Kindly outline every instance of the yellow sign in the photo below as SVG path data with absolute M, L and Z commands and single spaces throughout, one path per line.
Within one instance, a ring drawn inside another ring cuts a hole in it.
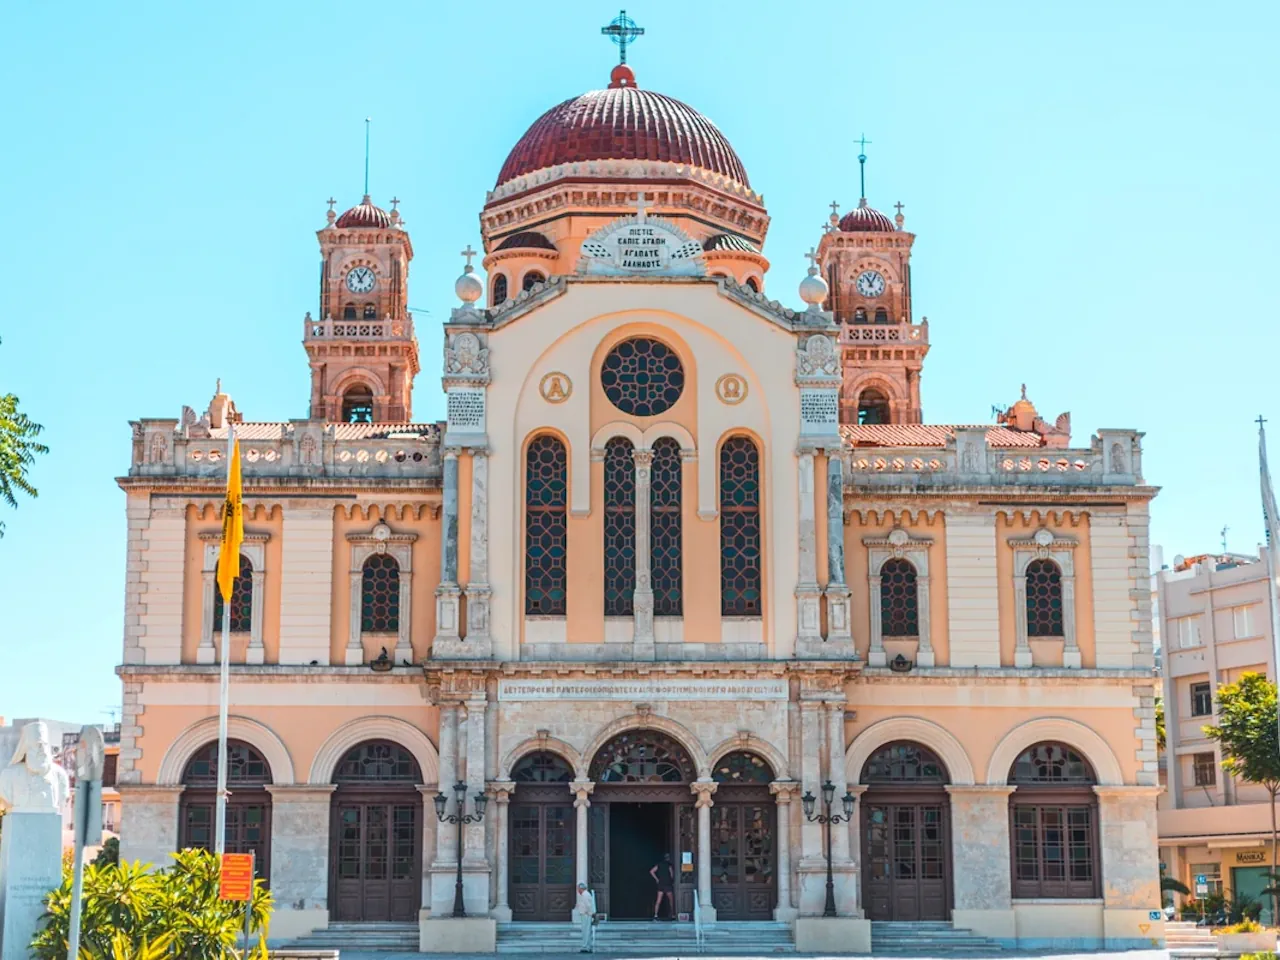
M 254 854 L 222 854 L 219 895 L 221 899 L 242 902 L 251 900 L 254 875 Z
M 1237 850 L 1234 855 L 1234 864 L 1237 866 L 1265 866 L 1269 864 L 1269 859 L 1268 852 L 1264 849 L 1248 849 L 1244 850 Z

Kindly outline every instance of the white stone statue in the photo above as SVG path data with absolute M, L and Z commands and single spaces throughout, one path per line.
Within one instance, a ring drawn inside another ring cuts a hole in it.
M 55 761 L 47 725 L 41 722 L 32 722 L 23 727 L 16 750 L 8 765 L 0 773 L 0 811 L 22 813 L 60 813 L 67 802 L 69 791 L 69 780 L 67 774 Z

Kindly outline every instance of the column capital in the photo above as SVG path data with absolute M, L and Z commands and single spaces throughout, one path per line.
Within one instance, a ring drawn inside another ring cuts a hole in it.
M 652 464 L 653 452 L 651 449 L 642 449 L 636 448 L 632 453 L 633 462 L 638 467 L 648 467 Z
M 417 784 L 416 789 L 424 799 L 429 800 L 433 798 L 439 791 L 439 784 Z M 274 800 L 274 792 L 273 797 Z
M 695 808 L 709 807 L 713 805 L 712 795 L 717 791 L 719 783 L 712 780 L 704 780 L 700 779 L 690 784 L 691 792 L 696 795 Z
M 589 807 L 590 803 L 589 797 L 593 793 L 595 782 L 590 780 L 572 780 L 569 785 L 571 792 L 574 796 L 574 808 Z
M 770 792 L 775 796 L 777 804 L 787 804 L 799 792 L 801 785 L 798 781 L 788 780 L 772 781 L 769 785 Z
M 496 803 L 506 805 L 509 801 L 511 795 L 516 787 L 516 782 L 509 780 L 493 780 L 486 783 L 486 792 L 490 794 L 494 799 Z
M 859 800 L 868 789 L 867 785 L 853 784 L 849 784 L 846 788 L 848 792 L 855 798 L 855 801 Z
M 444 460 L 456 460 L 462 451 L 462 447 L 455 445 L 450 445 L 443 448 L 442 453 Z

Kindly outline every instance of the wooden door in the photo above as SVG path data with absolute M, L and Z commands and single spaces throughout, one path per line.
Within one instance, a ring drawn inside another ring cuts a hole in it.
M 405 799 L 340 799 L 334 804 L 332 832 L 333 920 L 345 922 L 408 922 L 417 920 L 421 896 L 421 801 Z
M 563 788 L 557 791 L 560 796 L 554 800 L 524 799 L 525 788 L 520 787 L 509 807 L 509 900 L 514 920 L 566 921 L 570 919 L 576 898 L 575 885 L 576 817 L 572 802 Z
M 907 921 L 945 920 L 949 917 L 951 886 L 950 873 L 949 809 L 944 796 L 879 797 L 869 789 L 862 802 L 863 884 L 867 917 L 872 920 Z
M 711 857 L 712 899 L 718 920 L 771 920 L 776 901 L 775 882 L 776 833 L 775 826 L 776 804 L 770 799 L 717 801 L 711 810 Z

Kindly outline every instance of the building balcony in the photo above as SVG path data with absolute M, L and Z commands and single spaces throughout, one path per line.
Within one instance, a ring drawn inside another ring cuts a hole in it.
M 414 330 L 412 318 L 394 319 L 388 316 L 380 319 L 336 319 L 331 316 L 315 321 L 309 312 L 304 319 L 304 341 L 414 339 Z
M 928 323 L 919 324 L 900 323 L 896 324 L 878 324 L 874 323 L 842 324 L 839 336 L 840 346 L 859 346 L 895 343 L 923 346 L 928 346 Z

